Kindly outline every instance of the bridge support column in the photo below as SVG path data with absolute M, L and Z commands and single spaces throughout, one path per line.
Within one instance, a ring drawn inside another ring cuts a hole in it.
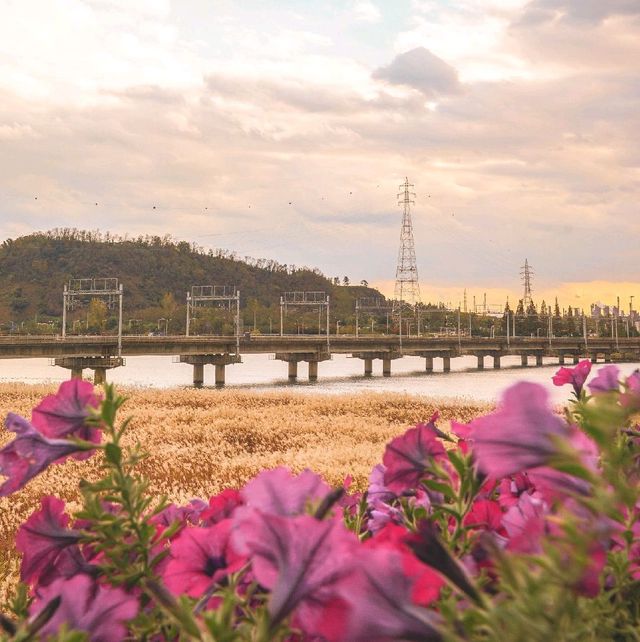
M 576 365 L 579 363 L 579 356 L 578 354 L 574 354 L 573 357 L 573 364 Z
M 290 382 L 295 382 L 297 379 L 298 364 L 297 361 L 289 361 L 288 364 L 288 378 Z
M 484 355 L 477 355 L 477 369 L 479 370 L 483 370 L 484 368 Z
M 443 358 L 442 356 L 443 362 L 443 372 L 447 373 L 450 372 L 451 367 L 450 366 L 450 357 L 448 356 L 444 356 Z
M 521 357 L 521 366 L 524 367 L 528 366 L 528 355 L 524 354 L 522 354 Z
M 597 353 L 593 353 L 590 355 L 590 359 L 593 364 L 596 364 L 598 361 L 598 355 Z
M 539 367 L 543 365 L 543 355 L 536 355 L 536 366 Z
M 501 365 L 501 359 L 500 355 L 494 355 L 493 358 L 493 368 L 496 369 L 500 369 Z
M 558 357 L 558 364 L 562 366 L 563 365 L 565 364 L 565 357 L 564 353 L 560 353 Z
M 384 358 L 383 359 L 383 376 L 387 377 L 391 376 L 391 359 L 387 357 L 386 357 Z
M 318 361 L 308 361 L 308 377 L 309 381 L 317 381 L 318 377 Z
M 429 356 L 425 357 L 425 370 L 428 374 L 433 372 L 433 358 L 434 357 Z
M 364 361 L 364 376 L 372 376 L 373 370 L 373 359 L 371 358 L 365 358 Z
M 199 388 L 203 386 L 204 382 L 204 363 L 193 363 L 193 383 L 194 387 Z
M 225 385 L 225 364 L 215 364 L 215 384 L 217 387 L 221 387 Z
M 96 356 L 92 357 L 60 357 L 54 359 L 54 365 L 71 370 L 71 379 L 82 379 L 83 369 L 94 369 L 94 383 L 101 386 L 106 380 L 106 370 L 124 365 L 125 361 L 123 358 L 110 356 Z

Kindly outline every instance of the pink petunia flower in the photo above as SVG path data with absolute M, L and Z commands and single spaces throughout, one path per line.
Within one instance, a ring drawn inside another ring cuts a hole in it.
M 100 439 L 100 431 L 96 427 L 88 426 L 86 422 L 90 414 L 89 408 L 97 408 L 100 404 L 100 398 L 95 394 L 93 384 L 77 379 L 72 379 L 61 384 L 56 394 L 45 397 L 32 412 L 32 424 L 44 435 L 51 438 L 61 438 L 72 435 L 87 441 L 99 443 Z
M 574 368 L 561 367 L 557 372 L 552 379 L 554 385 L 559 386 L 570 384 L 572 385 L 576 396 L 580 396 L 583 387 L 592 367 L 591 361 L 589 359 L 580 361 Z
M 503 517 L 502 523 L 507 533 L 509 540 L 507 547 L 510 551 L 525 553 L 541 553 L 541 540 L 546 531 L 546 524 L 545 517 L 548 512 L 548 506 L 539 493 L 525 493 L 520 496 L 516 505 L 509 509 Z
M 562 419 L 553 413 L 548 404 L 548 393 L 541 385 L 521 381 L 505 391 L 501 406 L 494 412 L 471 422 L 471 431 L 472 449 L 480 471 L 497 479 L 536 467 L 545 465 L 557 451 L 551 437 L 556 436 L 569 437 L 569 429 Z
M 185 594 L 194 597 L 200 597 L 213 585 L 220 582 L 227 575 L 240 569 L 246 561 L 245 557 L 237 553 L 230 540 L 232 520 L 224 520 L 214 525 L 203 528 L 189 527 L 182 531 L 172 543 L 170 551 L 171 557 L 163 572 L 163 578 L 167 587 L 176 595 Z
M 7 478 L 0 487 L 0 496 L 7 496 L 24 487 L 28 481 L 42 472 L 52 463 L 59 463 L 69 456 L 78 453 L 84 454 L 91 451 L 70 441 L 62 439 L 48 439 L 32 426 L 27 420 L 12 413 L 8 413 L 5 423 L 7 430 L 16 433 L 17 437 L 6 445 L 0 451 L 0 473 Z
M 307 469 L 296 475 L 292 474 L 290 470 L 284 467 L 274 469 L 261 472 L 244 487 L 241 492 L 242 497 L 248 506 L 257 507 L 263 512 L 278 515 L 296 515 L 304 513 L 310 504 L 319 504 L 331 491 L 331 487 L 323 481 L 321 477 Z
M 137 598 L 128 594 L 122 589 L 99 585 L 87 575 L 78 575 L 70 579 L 59 579 L 48 586 L 37 591 L 36 599 L 30 609 L 30 615 L 33 620 L 51 600 L 61 597 L 60 605 L 51 618 L 39 632 L 39 639 L 45 639 L 49 636 L 55 635 L 64 623 L 69 630 L 87 632 L 92 642 L 120 642 L 125 639 L 127 630 L 126 623 L 137 615 L 139 607 Z
M 200 514 L 200 519 L 204 525 L 211 525 L 231 517 L 236 509 L 244 503 L 240 491 L 233 489 L 226 489 L 218 494 L 210 497 L 208 506 Z
M 499 503 L 495 501 L 484 499 L 476 499 L 471 508 L 464 519 L 464 526 L 470 528 L 503 533 L 502 518 L 503 514 Z
M 61 575 L 65 576 L 74 571 L 79 572 L 83 567 L 83 560 L 77 545 L 80 538 L 79 532 L 68 528 L 69 518 L 64 512 L 64 501 L 51 496 L 44 496 L 41 501 L 41 509 L 33 513 L 20 527 L 16 536 L 16 547 L 23 555 L 21 564 L 20 577 L 23 582 L 30 583 L 36 580 L 42 587 Z M 78 549 L 71 552 L 70 548 Z
M 383 462 L 386 467 L 384 474 L 384 483 L 392 491 L 399 494 L 406 490 L 415 489 L 425 474 L 425 469 L 432 460 L 446 457 L 445 449 L 439 439 L 439 433 L 433 421 L 427 424 L 420 424 L 408 430 L 404 434 L 388 443 L 383 456 Z

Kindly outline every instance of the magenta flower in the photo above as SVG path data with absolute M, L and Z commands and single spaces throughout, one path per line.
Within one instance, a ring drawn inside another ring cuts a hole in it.
M 320 616 L 321 609 L 335 598 L 338 583 L 352 572 L 354 554 L 358 546 L 356 537 L 346 529 L 341 520 L 332 519 L 321 521 L 309 516 L 284 517 L 255 510 L 243 509 L 243 514 L 239 515 L 233 534 L 233 541 L 239 551 L 249 556 L 256 579 L 263 586 L 271 591 L 268 609 L 274 622 L 280 622 L 296 609 L 296 620 L 305 631 L 312 631 Z
M 426 424 L 420 424 L 391 441 L 387 446 L 383 458 L 383 462 L 386 467 L 384 475 L 384 482 L 389 489 L 397 494 L 407 490 L 414 489 L 425 475 L 425 469 L 432 460 L 445 456 L 445 450 L 439 439 L 439 432 L 433 422 Z
M 404 573 L 401 553 L 386 547 L 364 551 L 358 556 L 358 563 L 355 569 L 339 586 L 343 599 L 349 604 L 344 616 L 345 628 L 344 635 L 341 639 L 347 642 L 368 642 L 385 640 L 420 640 L 426 642 L 441 640 L 441 636 L 437 629 L 438 621 L 433 612 L 415 605 L 411 597 L 415 580 Z
M 640 409 L 640 370 L 636 370 L 624 381 L 624 391 L 620 397 L 620 402 L 622 406 L 628 410 L 633 410 Z
M 75 453 L 86 453 L 88 449 L 65 439 L 47 439 L 26 420 L 10 412 L 5 421 L 6 428 L 18 436 L 0 450 L 0 473 L 7 478 L 0 487 L 0 496 L 6 496 L 24 487 L 28 481 L 46 469 L 50 464 L 58 462 Z
M 595 394 L 612 391 L 617 391 L 619 388 L 619 377 L 620 371 L 618 367 L 614 365 L 609 365 L 599 369 L 597 375 L 588 385 L 589 389 L 592 394 Z
M 44 436 L 52 438 L 60 438 L 72 435 L 87 441 L 98 443 L 100 439 L 100 432 L 97 428 L 88 426 L 86 422 L 90 414 L 90 408 L 97 408 L 100 404 L 100 399 L 94 392 L 93 384 L 77 379 L 72 379 L 61 384 L 56 394 L 45 397 L 32 412 L 32 423 Z
M 51 618 L 39 632 L 38 639 L 45 639 L 49 636 L 55 635 L 64 623 L 69 630 L 87 632 L 92 642 L 120 642 L 126 638 L 127 627 L 125 623 L 135 617 L 138 612 L 138 600 L 121 589 L 99 585 L 87 575 L 78 575 L 70 579 L 59 579 L 48 586 L 37 591 L 36 598 L 30 609 L 30 615 L 33 620 L 50 601 L 57 597 L 61 598 L 60 605 Z
M 571 384 L 575 392 L 576 396 L 580 395 L 585 382 L 590 372 L 592 365 L 589 359 L 580 361 L 574 368 L 561 367 L 557 372 L 552 379 L 554 385 L 559 386 L 567 384 Z
M 548 393 L 541 385 L 522 382 L 509 388 L 504 394 L 501 406 L 494 412 L 471 422 L 471 433 L 472 449 L 480 471 L 497 479 L 539 466 L 544 466 L 557 451 L 551 437 L 557 436 L 569 438 L 569 428 L 551 409 L 548 404 Z
M 48 495 L 41 500 L 42 508 L 38 511 L 33 513 L 20 527 L 16 536 L 16 548 L 23 554 L 20 575 L 23 582 L 30 583 L 37 579 L 40 585 L 47 585 L 53 578 L 57 578 L 59 574 L 53 573 L 52 577 L 48 577 L 60 563 L 64 566 L 72 565 L 72 571 L 76 565 L 73 562 L 82 560 L 77 544 L 80 538 L 80 532 L 68 529 L 69 518 L 64 512 L 64 501 Z M 78 549 L 69 557 L 69 546 Z
M 290 470 L 284 467 L 280 467 L 275 469 L 262 472 L 253 479 L 242 489 L 241 494 L 247 505 L 259 508 L 263 512 L 278 515 L 296 515 L 304 513 L 310 504 L 319 504 L 331 491 L 330 486 L 323 481 L 321 477 L 307 469 L 303 471 L 297 476 L 292 474 Z
M 508 549 L 517 552 L 535 554 L 541 552 L 541 540 L 546 531 L 545 516 L 548 512 L 548 507 L 539 493 L 523 493 L 519 498 L 517 504 L 511 507 L 503 516 L 502 523 L 509 537 Z
M 479 529 L 498 532 L 502 530 L 502 518 L 503 514 L 499 503 L 495 501 L 484 499 L 476 499 L 470 510 L 465 517 L 464 524 L 467 528 Z
M 219 522 L 232 516 L 236 508 L 243 504 L 242 496 L 239 491 L 232 489 L 225 489 L 217 495 L 210 497 L 208 506 L 200 513 L 200 519 L 204 525 L 211 525 Z
M 171 544 L 171 557 L 164 571 L 164 580 L 167 587 L 175 594 L 186 594 L 193 597 L 200 597 L 213 585 L 220 582 L 227 575 L 240 569 L 247 559 L 236 552 L 230 541 L 232 520 L 224 520 L 212 526 L 204 528 L 185 528 Z

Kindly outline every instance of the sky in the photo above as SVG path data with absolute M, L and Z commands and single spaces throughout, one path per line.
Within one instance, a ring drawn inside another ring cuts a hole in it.
M 320 268 L 327 276 L 348 276 L 354 284 L 363 279 L 393 295 L 402 213 L 395 195 L 406 176 L 414 186 L 413 223 L 422 300 L 458 305 L 466 294 L 496 304 L 523 296 L 519 272 L 526 258 L 534 270 L 533 297 L 586 308 L 591 301 L 640 296 L 638 253 L 640 221 L 640 0 L 212 0 L 0 0 L 0 239 L 58 227 L 107 230 L 122 234 L 165 234 L 209 248 L 221 247 L 246 256 Z

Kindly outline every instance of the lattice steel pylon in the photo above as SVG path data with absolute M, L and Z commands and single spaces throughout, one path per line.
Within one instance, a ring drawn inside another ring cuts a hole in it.
M 399 187 L 398 202 L 403 208 L 403 215 L 394 294 L 394 313 L 404 304 L 413 306 L 420 302 L 420 292 L 411 215 L 411 205 L 415 203 L 415 194 L 409 190 L 415 186 L 408 183 L 408 177 Z
M 528 260 L 525 258 L 525 264 L 521 267 L 521 271 L 520 273 L 524 288 L 523 301 L 523 305 L 525 312 L 526 312 L 532 301 L 532 284 L 533 271 L 532 267 L 528 264 Z

